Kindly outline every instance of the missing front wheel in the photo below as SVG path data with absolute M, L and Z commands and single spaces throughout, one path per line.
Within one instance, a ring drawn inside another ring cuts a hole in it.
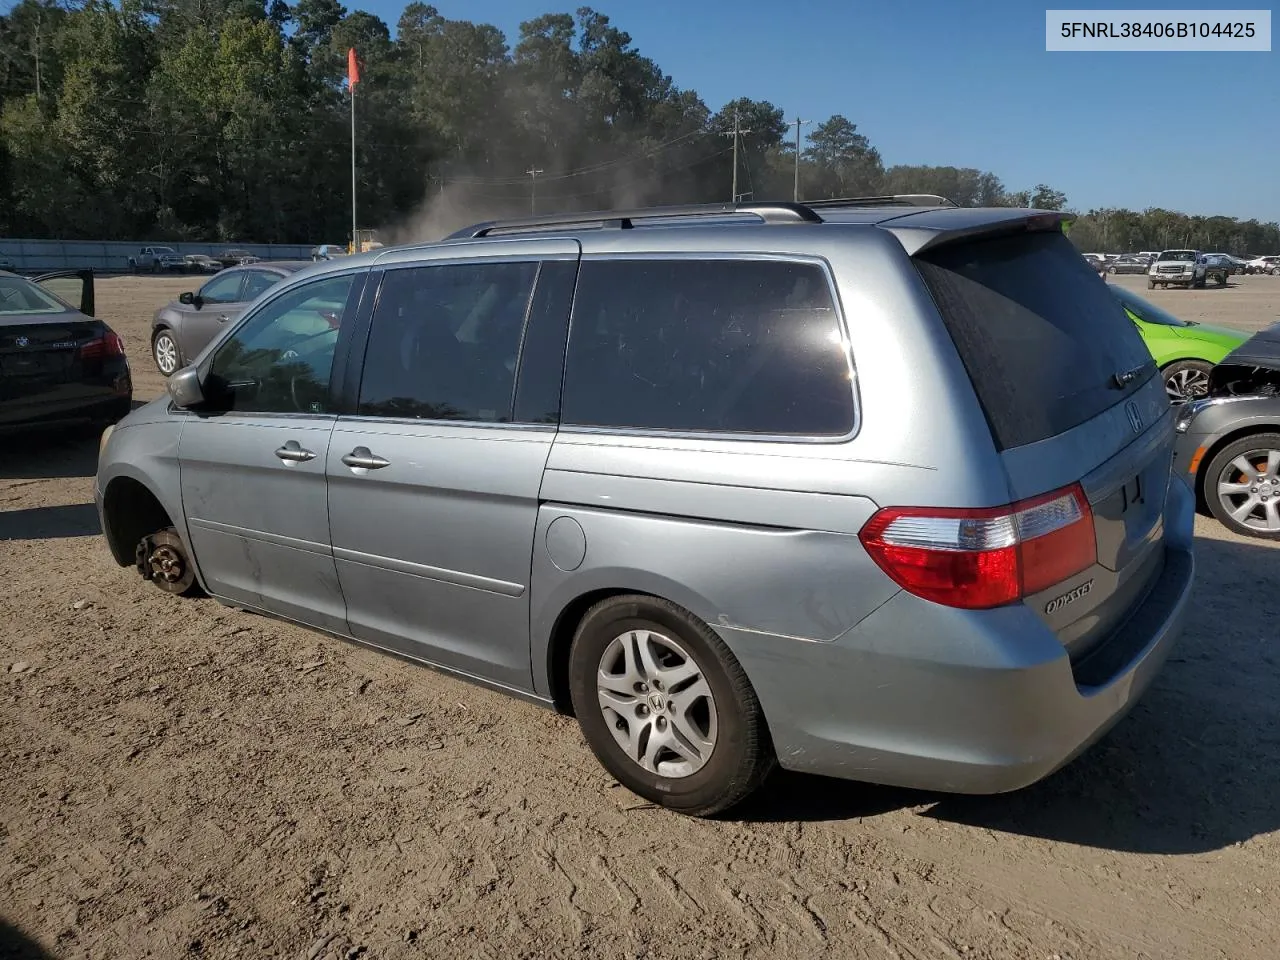
M 195 570 L 183 543 L 174 530 L 168 529 L 141 538 L 135 550 L 135 564 L 139 574 L 165 592 L 180 595 L 190 595 L 196 590 Z

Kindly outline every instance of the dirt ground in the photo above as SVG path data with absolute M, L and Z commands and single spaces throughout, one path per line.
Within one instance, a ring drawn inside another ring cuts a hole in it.
M 1235 538 L 1200 518 L 1198 603 L 1181 646 L 1146 698 L 1104 741 L 1057 775 L 1016 795 L 950 798 L 784 774 L 727 821 L 701 822 L 654 809 L 616 785 L 591 758 L 573 721 L 352 645 L 216 604 L 170 598 L 113 563 L 100 537 L 91 495 L 97 440 L 66 438 L 47 443 L 6 442 L 0 460 L 0 957 L 421 958 L 605 957 L 931 960 L 1133 958 L 1275 958 L 1280 940 L 1280 626 L 1280 548 Z M 147 322 L 158 303 L 190 285 L 182 280 L 122 278 L 99 281 L 99 313 L 126 337 L 141 400 L 162 390 L 147 353 Z M 1280 315 L 1280 277 L 1242 277 L 1223 290 L 1154 292 L 1152 298 L 1186 317 L 1257 330 Z M 1146 292 L 1143 277 L 1118 280 Z

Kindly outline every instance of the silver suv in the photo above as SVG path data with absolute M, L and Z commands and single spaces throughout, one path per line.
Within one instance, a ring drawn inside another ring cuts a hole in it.
M 1192 493 L 1171 475 L 1172 415 L 1160 376 L 1131 323 L 1063 234 L 1059 214 L 1007 209 L 962 209 L 915 197 L 621 211 L 478 225 L 439 243 L 392 248 L 312 266 L 277 284 L 167 385 L 169 395 L 135 411 L 104 438 L 96 484 L 103 528 L 115 559 L 175 595 L 204 591 L 224 602 L 351 638 L 575 715 L 602 765 L 634 792 L 684 813 L 710 815 L 746 797 L 774 767 L 954 792 L 1006 792 L 1045 777 L 1106 731 L 1148 687 L 1180 626 L 1192 584 Z

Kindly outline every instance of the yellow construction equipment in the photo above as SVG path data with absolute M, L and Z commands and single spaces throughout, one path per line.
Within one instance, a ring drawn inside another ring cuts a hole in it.
M 376 239 L 376 231 L 371 229 L 356 230 L 356 237 L 354 242 L 348 244 L 348 251 L 353 254 L 371 251 L 382 247 L 383 243 Z

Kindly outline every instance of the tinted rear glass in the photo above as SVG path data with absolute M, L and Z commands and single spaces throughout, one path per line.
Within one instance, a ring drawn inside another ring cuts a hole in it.
M 687 260 L 584 261 L 574 302 L 562 401 L 562 421 L 569 424 L 671 431 L 843 437 L 854 428 L 854 403 L 849 364 L 826 273 L 816 265 L 781 260 Z
M 1061 233 L 1024 234 L 949 245 L 922 254 L 915 259 L 968 372 L 999 447 L 1008 449 L 1058 435 L 1096 416 L 1124 398 L 1155 373 L 1154 361 L 1117 300 Z M 1122 389 L 1116 386 L 1114 375 L 1142 367 L 1141 373 Z

